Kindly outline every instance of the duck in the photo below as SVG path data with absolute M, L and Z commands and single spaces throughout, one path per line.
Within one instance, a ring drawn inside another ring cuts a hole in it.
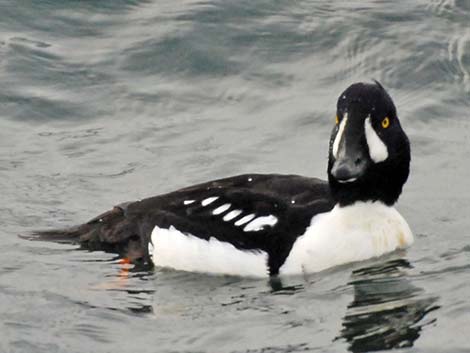
M 410 246 L 413 242 L 413 235 L 407 222 L 394 207 L 409 176 L 410 158 L 410 142 L 400 123 L 394 101 L 379 81 L 353 83 L 338 98 L 328 149 L 327 180 L 297 175 L 271 174 L 244 174 L 198 184 L 160 195 L 118 205 L 83 224 L 65 229 L 40 231 L 34 234 L 44 240 L 77 242 L 85 249 L 115 252 L 132 263 L 191 272 L 261 278 L 314 273 L 336 266 L 370 259 Z

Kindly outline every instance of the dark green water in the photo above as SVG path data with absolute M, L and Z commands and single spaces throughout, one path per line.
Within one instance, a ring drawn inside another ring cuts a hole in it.
M 0 352 L 245 352 L 249 353 L 374 351 L 395 349 L 399 352 L 470 352 L 470 187 L 470 1 L 432 1 L 170 1 L 0 1 L 0 236 Z M 327 146 L 338 94 L 354 81 L 379 79 L 395 99 L 401 121 L 412 142 L 412 174 L 397 207 L 412 227 L 417 240 L 410 250 L 367 262 L 350 265 L 302 278 L 289 278 L 280 283 L 189 274 L 173 271 L 127 272 L 111 254 L 78 251 L 75 246 L 25 241 L 16 236 L 32 230 L 80 223 L 118 203 L 153 195 L 205 180 L 247 172 L 280 172 L 325 177 Z

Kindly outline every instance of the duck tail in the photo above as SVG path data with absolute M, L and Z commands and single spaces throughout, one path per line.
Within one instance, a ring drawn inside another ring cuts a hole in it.
M 140 235 L 135 222 L 130 220 L 127 214 L 127 208 L 130 203 L 126 203 L 114 207 L 110 210 L 94 218 L 86 223 L 68 228 L 62 229 L 42 230 L 31 232 L 29 235 L 20 237 L 30 240 L 49 241 L 60 243 L 79 244 L 84 249 L 92 251 L 98 250 L 116 253 L 134 263 L 139 263 L 148 259 L 147 242 Z

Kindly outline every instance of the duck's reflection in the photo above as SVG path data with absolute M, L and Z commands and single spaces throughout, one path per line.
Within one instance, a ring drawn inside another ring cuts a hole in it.
M 413 285 L 406 275 L 406 269 L 410 268 L 409 263 L 402 259 L 390 261 L 382 264 L 353 271 L 351 283 L 354 289 L 354 299 L 348 307 L 343 321 L 339 339 L 344 338 L 349 344 L 349 350 L 353 352 L 362 352 L 404 347 L 411 347 L 419 336 L 423 327 L 435 321 L 431 319 L 426 320 L 426 316 L 429 312 L 440 308 L 435 304 L 437 297 L 426 297 L 423 290 Z

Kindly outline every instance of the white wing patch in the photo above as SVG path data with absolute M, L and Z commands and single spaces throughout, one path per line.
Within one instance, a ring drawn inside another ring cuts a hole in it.
M 224 221 L 229 221 L 239 216 L 242 212 L 242 210 L 237 210 L 239 209 L 235 210 L 234 210 L 226 214 L 223 218 Z
M 217 200 L 219 197 L 215 196 L 217 197 L 210 197 L 205 199 L 201 201 L 201 205 L 205 207 L 206 206 L 207 206 Z
M 278 221 L 277 217 L 276 217 L 272 215 L 267 215 L 269 216 L 265 216 L 259 217 L 251 221 L 250 223 L 245 226 L 243 230 L 246 232 L 253 231 L 258 231 L 262 230 L 265 226 L 269 226 L 273 227 Z
M 248 215 L 243 217 L 234 223 L 235 226 L 240 226 L 245 224 L 246 223 L 250 222 L 256 215 L 254 214 L 250 214 Z
M 387 147 L 377 134 L 371 124 L 370 116 L 365 119 L 365 133 L 366 139 L 368 146 L 371 159 L 376 163 L 382 162 L 388 158 L 388 151 Z
M 346 112 L 339 126 L 339 129 L 334 141 L 332 151 L 333 155 L 336 159 L 338 158 L 338 154 L 340 142 L 341 142 L 345 127 L 347 123 L 348 118 L 348 114 Z
M 213 215 L 217 215 L 221 214 L 226 211 L 231 207 L 231 205 L 230 203 L 226 203 L 213 210 Z
M 243 229 L 245 232 L 258 231 L 262 230 L 264 227 L 269 226 L 273 227 L 278 221 L 277 217 L 272 215 L 264 216 L 256 218 L 256 214 L 252 213 L 244 216 L 233 224 L 238 227 L 247 224 Z M 223 221 L 228 222 L 236 218 L 242 214 L 244 210 L 236 209 L 229 212 L 223 216 Z M 212 215 L 221 215 L 230 209 L 231 205 L 230 203 L 226 203 L 212 210 Z M 214 196 L 205 199 L 201 201 L 201 205 L 205 207 L 211 204 L 220 198 L 218 196 Z M 182 202 L 185 205 L 189 205 L 193 204 L 196 200 L 186 200 Z M 290 203 L 296 203 L 293 199 Z M 253 179 L 249 178 L 250 182 Z
M 172 226 L 168 229 L 159 228 L 157 225 L 152 232 L 151 239 L 153 246 L 148 248 L 152 250 L 151 257 L 153 262 L 156 266 L 167 267 L 185 271 L 232 275 L 252 277 L 268 277 L 268 268 L 267 264 L 268 256 L 266 252 L 259 250 L 253 251 L 236 249 L 232 244 L 220 241 L 212 237 L 208 240 L 201 239 L 192 235 L 183 234 Z

